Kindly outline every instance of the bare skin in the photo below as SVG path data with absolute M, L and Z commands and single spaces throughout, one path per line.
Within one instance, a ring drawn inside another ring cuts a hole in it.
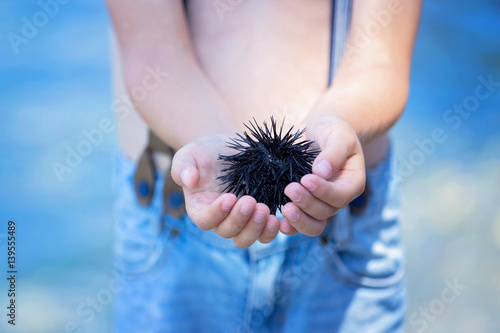
M 419 17 L 420 1 L 400 0 L 387 25 L 343 61 L 332 86 L 327 89 L 330 25 L 330 0 L 317 0 L 313 4 L 300 0 L 263 0 L 243 1 L 232 10 L 224 13 L 222 21 L 212 1 L 188 0 L 188 20 L 184 15 L 181 0 L 151 0 L 139 2 L 134 0 L 107 0 L 118 39 L 125 84 L 130 91 L 142 84 L 147 66 L 168 72 L 168 76 L 143 99 L 134 101 L 140 118 L 132 115 L 120 120 L 122 146 L 128 156 L 136 160 L 142 145 L 131 143 L 145 141 L 147 130 L 145 123 L 167 143 L 178 150 L 172 163 L 172 177 L 183 187 L 188 215 L 202 230 L 211 230 L 241 247 L 248 247 L 257 240 L 267 244 L 280 232 L 290 235 L 300 232 L 313 237 L 323 232 L 327 219 L 363 192 L 365 181 L 365 170 L 376 165 L 386 154 L 388 143 L 386 133 L 402 113 L 407 97 L 411 54 Z M 259 123 L 269 119 L 270 115 L 286 120 L 286 125 L 306 129 L 307 138 L 314 140 L 322 151 L 313 163 L 313 174 L 304 176 L 299 183 L 292 183 L 284 191 L 293 201 L 283 207 L 283 217 L 280 221 L 269 212 L 269 208 L 248 196 L 237 199 L 232 193 L 221 194 L 219 185 L 215 180 L 221 168 L 216 156 L 228 152 L 224 142 L 254 116 Z M 374 0 L 369 2 L 355 1 L 349 44 L 357 46 L 357 33 L 366 30 L 367 23 L 374 21 L 373 12 L 392 8 L 394 1 Z

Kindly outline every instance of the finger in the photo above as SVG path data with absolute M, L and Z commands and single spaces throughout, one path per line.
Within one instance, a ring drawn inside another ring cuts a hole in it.
M 213 199 L 202 194 L 185 195 L 187 213 L 199 228 L 203 230 L 210 230 L 217 226 L 222 221 L 227 218 L 237 201 L 237 197 L 233 193 L 228 193 L 220 195 L 215 192 Z
M 283 214 L 290 225 L 297 231 L 309 236 L 316 236 L 320 235 L 323 231 L 326 225 L 326 220 L 319 220 L 315 219 L 301 211 L 294 203 L 287 203 L 282 210 Z
M 234 244 L 241 248 L 247 248 L 253 244 L 258 239 L 262 232 L 265 227 L 270 211 L 266 204 L 258 203 L 255 209 L 255 211 L 252 217 L 246 224 L 243 228 L 233 239 Z
M 235 236 L 240 232 L 250 219 L 255 210 L 257 203 L 253 197 L 247 195 L 240 198 L 234 206 L 230 213 L 222 222 L 215 226 L 212 230 L 219 235 L 224 238 L 231 238 Z
M 269 215 L 267 222 L 258 239 L 261 243 L 265 244 L 270 242 L 275 239 L 280 229 L 280 223 L 279 219 L 275 216 L 273 215 Z
M 361 152 L 352 154 L 343 161 L 340 169 L 326 178 L 321 175 L 314 174 L 312 175 L 305 175 L 301 180 L 301 184 L 313 194 L 317 198 L 336 208 L 342 208 L 362 193 L 365 185 L 365 166 L 363 154 Z M 324 152 L 327 158 L 333 157 L 332 152 L 343 148 L 336 148 L 335 144 L 327 143 L 328 146 Z M 343 154 L 349 154 L 347 149 Z M 320 174 L 324 171 L 319 171 Z
M 364 171 L 342 170 L 330 181 L 327 181 L 315 175 L 305 175 L 301 180 L 301 184 L 316 198 L 335 208 L 343 208 L 349 204 L 350 202 L 363 193 L 365 184 L 365 175 Z
M 288 218 L 284 217 L 280 220 L 280 231 L 284 234 L 290 236 L 297 234 L 298 232 L 291 224 L 287 219 Z
M 172 163 L 171 172 L 173 180 L 180 186 L 190 188 L 196 187 L 199 181 L 199 173 L 197 167 L 196 160 L 186 146 L 178 151 L 174 156 Z
M 297 183 L 290 183 L 285 189 L 285 193 L 292 201 L 299 208 L 308 215 L 318 220 L 325 220 L 330 217 L 334 215 L 338 210 L 338 209 L 329 205 L 323 201 L 316 198 L 305 188 L 301 184 Z
M 325 144 L 320 154 L 316 158 L 313 163 L 312 170 L 313 174 L 327 180 L 338 172 L 343 167 L 346 160 L 355 153 L 356 143 L 354 140 L 348 140 L 336 138 L 334 135 L 330 135 L 327 139 Z

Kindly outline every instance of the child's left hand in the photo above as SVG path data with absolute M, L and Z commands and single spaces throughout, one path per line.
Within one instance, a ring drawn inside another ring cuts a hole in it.
M 333 116 L 322 116 L 318 118 L 309 120 L 306 126 L 307 139 L 314 140 L 321 150 L 313 164 L 312 173 L 302 177 L 301 181 L 289 184 L 285 189 L 285 193 L 292 201 L 283 207 L 282 212 L 284 216 L 280 222 L 280 229 L 284 234 L 292 235 L 298 232 L 311 236 L 316 236 L 321 234 L 325 227 L 327 219 L 335 214 L 341 209 L 347 206 L 350 202 L 363 193 L 365 185 L 365 166 L 362 148 L 359 140 L 355 132 L 349 124 L 341 118 Z

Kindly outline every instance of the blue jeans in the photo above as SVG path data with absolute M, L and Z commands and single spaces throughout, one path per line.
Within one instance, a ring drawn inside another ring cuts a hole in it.
M 114 327 L 116 332 L 339 332 L 402 332 L 406 308 L 406 287 L 404 277 L 404 256 L 400 240 L 401 232 L 399 216 L 399 183 L 392 176 L 393 161 L 391 154 L 375 168 L 367 171 L 367 183 L 370 188 L 365 210 L 354 212 L 349 206 L 338 213 L 319 237 L 309 237 L 304 235 L 286 236 L 280 233 L 270 244 L 256 243 L 246 250 L 235 246 L 230 239 L 224 239 L 212 232 L 199 229 L 187 215 L 178 218 L 162 213 L 162 197 L 163 175 L 158 174 L 155 196 L 151 205 L 145 208 L 137 203 L 133 187 L 133 180 L 136 164 L 117 152 L 115 187 L 117 198 L 115 208 L 116 220 L 115 265 L 127 283 L 114 300 Z

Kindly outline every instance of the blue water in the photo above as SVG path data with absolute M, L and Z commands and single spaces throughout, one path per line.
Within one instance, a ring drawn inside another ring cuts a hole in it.
M 112 171 L 111 152 L 116 143 L 116 132 L 106 134 L 101 143 L 60 181 L 53 169 L 53 162 L 65 162 L 67 145 L 74 149 L 85 138 L 81 131 L 95 129 L 103 118 L 111 117 L 112 96 L 110 86 L 109 37 L 110 23 L 103 1 L 74 1 L 59 7 L 59 12 L 25 44 L 20 44 L 17 54 L 8 39 L 8 32 L 20 33 L 24 17 L 30 18 L 41 9 L 35 1 L 0 1 L 0 234 L 6 233 L 6 220 L 15 219 L 18 225 L 19 299 L 19 332 L 63 332 L 68 322 L 75 321 L 84 332 L 105 332 L 109 330 L 109 305 L 99 312 L 91 322 L 85 322 L 74 312 L 80 303 L 102 291 L 111 277 L 112 195 L 110 180 Z M 496 317 L 500 308 L 500 268 L 496 259 L 500 250 L 500 213 L 497 207 L 500 190 L 500 89 L 496 90 L 455 130 L 443 118 L 445 111 L 474 93 L 480 76 L 487 77 L 491 74 L 496 81 L 500 81 L 500 3 L 496 1 L 435 0 L 425 2 L 421 25 L 415 49 L 408 107 L 393 133 L 400 159 L 407 159 L 417 148 L 415 141 L 429 139 L 434 128 L 441 128 L 448 136 L 405 181 L 406 239 L 409 257 L 408 273 L 411 301 L 410 313 L 429 305 L 441 293 L 445 280 L 462 279 L 469 288 L 426 328 L 426 332 L 492 332 L 500 330 Z M 0 308 L 4 308 L 6 285 L 0 283 Z M 0 268 L 4 271 L 5 251 L 3 242 L 0 249 Z M 1 318 L 0 331 L 11 331 Z M 409 325 L 409 331 L 417 331 L 419 327 Z

